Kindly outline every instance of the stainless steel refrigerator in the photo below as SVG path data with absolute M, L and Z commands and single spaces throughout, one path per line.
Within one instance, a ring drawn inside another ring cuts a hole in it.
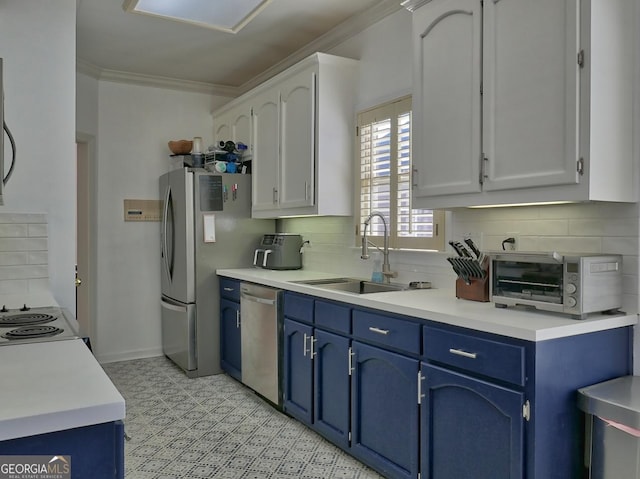
M 164 354 L 182 368 L 189 377 L 205 376 L 220 373 L 220 342 L 219 287 L 215 269 L 251 267 L 254 252 L 263 234 L 275 232 L 275 220 L 251 220 L 251 175 L 211 173 L 203 169 L 182 168 L 160 176 L 160 192 L 163 203 L 161 230 L 161 303 L 162 341 Z

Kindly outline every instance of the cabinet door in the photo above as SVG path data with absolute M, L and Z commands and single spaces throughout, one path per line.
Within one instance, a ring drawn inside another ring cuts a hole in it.
M 255 211 L 276 209 L 278 204 L 279 153 L 279 129 L 278 125 L 279 111 L 279 95 L 277 90 L 267 90 L 254 98 L 253 105 L 253 147 L 252 170 L 252 209 Z
M 221 345 L 221 368 L 237 380 L 241 380 L 241 331 L 240 304 L 226 299 L 220 299 Z
M 577 183 L 578 138 L 577 131 L 579 77 L 577 33 L 578 0 L 504 0 L 484 2 L 483 115 L 483 147 L 486 158 L 484 190 L 493 190 Z
M 414 82 L 413 103 L 412 159 L 414 167 L 414 195 L 419 197 L 480 192 L 481 136 L 481 72 L 481 45 L 482 25 L 481 2 L 477 0 L 434 0 L 413 13 Z
M 310 351 L 313 331 L 312 327 L 284 318 L 284 325 L 284 410 L 306 424 L 311 424 L 312 420 L 313 363 L 310 355 Z
M 232 119 L 232 130 L 233 134 L 232 139 L 236 144 L 241 142 L 250 147 L 251 145 L 251 109 L 249 105 L 242 105 L 235 109 L 234 108 Z
M 281 146 L 280 195 L 279 202 L 281 208 L 287 208 L 313 206 L 315 199 L 314 185 L 315 177 L 315 132 L 316 106 L 315 102 L 316 94 L 316 71 L 305 70 L 282 82 L 280 89 L 281 93 Z
M 221 141 L 227 141 L 233 137 L 231 119 L 229 112 L 225 113 L 225 114 L 215 117 L 213 121 L 214 123 L 214 140 L 216 144 Z
M 429 479 L 523 479 L 524 435 L 522 412 L 524 394 L 457 373 L 422 363 L 422 373 L 425 378 L 426 393 L 422 402 L 422 477 Z
M 416 478 L 418 473 L 418 381 L 419 361 L 394 353 L 354 341 L 352 345 L 355 370 L 352 374 L 352 454 L 384 473 L 385 477 L 394 478 Z
M 344 448 L 349 448 L 349 397 L 350 387 L 349 364 L 349 339 L 341 336 L 316 329 L 313 349 L 314 355 L 314 428 L 334 443 Z

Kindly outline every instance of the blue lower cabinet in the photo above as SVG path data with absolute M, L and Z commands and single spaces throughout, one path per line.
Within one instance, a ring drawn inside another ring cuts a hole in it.
M 419 423 L 418 384 L 419 360 L 354 341 L 352 345 L 354 369 L 352 376 L 352 454 L 381 472 L 388 478 L 417 478 L 419 470 L 419 438 L 418 427 Z
M 425 394 L 422 403 L 422 436 L 421 451 L 423 468 L 421 477 L 431 479 L 522 479 L 524 475 L 524 420 L 522 416 L 524 397 L 522 392 L 515 391 L 458 373 L 423 363 L 422 372 L 424 379 Z
M 312 410 L 313 404 L 312 400 L 313 382 L 313 363 L 310 356 L 313 331 L 312 327 L 284 317 L 284 367 L 283 376 L 284 410 L 288 413 L 309 426 L 312 422 Z
M 220 299 L 220 314 L 221 334 L 220 338 L 221 364 L 221 368 L 231 376 L 240 381 L 241 379 L 241 328 L 240 303 L 226 299 Z
M 104 423 L 10 440 L 0 442 L 0 455 L 16 455 L 71 456 L 71 479 L 124 479 L 124 426 L 122 420 Z
M 316 329 L 313 349 L 314 357 L 314 419 L 313 428 L 335 444 L 344 448 L 349 448 L 349 397 L 350 391 L 349 360 L 349 350 L 350 340 L 345 337 Z

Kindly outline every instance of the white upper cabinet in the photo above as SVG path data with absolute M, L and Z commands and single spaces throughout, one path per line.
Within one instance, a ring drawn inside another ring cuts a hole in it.
M 256 218 L 271 218 L 306 215 L 351 215 L 353 211 L 353 152 L 355 125 L 354 97 L 357 61 L 325 54 L 315 53 L 233 102 L 249 106 L 252 161 L 252 216 Z M 214 112 L 214 125 L 223 125 L 229 113 L 225 110 Z
M 251 153 L 251 105 L 247 102 L 238 103 L 234 102 L 218 110 L 214 116 L 214 139 L 217 145 L 221 141 L 232 141 L 236 143 L 244 143 L 249 149 L 246 154 Z
M 252 149 L 253 153 L 252 160 L 252 211 L 268 211 L 273 209 L 278 205 L 279 183 L 279 93 L 275 90 L 267 90 L 256 95 L 252 101 Z
M 636 2 L 624 0 L 417 0 L 404 3 L 413 12 L 414 82 L 414 203 L 416 207 L 435 208 L 534 202 L 603 200 L 636 202 L 635 165 L 633 150 L 633 91 L 636 50 Z
M 315 116 L 317 71 L 314 67 L 311 71 L 305 70 L 283 81 L 280 85 L 280 120 L 281 134 L 279 207 L 283 209 L 314 206 L 315 198 L 314 186 L 316 150 L 315 132 L 316 120 Z

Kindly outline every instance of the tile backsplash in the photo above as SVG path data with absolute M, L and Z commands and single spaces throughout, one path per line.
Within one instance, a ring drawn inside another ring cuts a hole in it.
M 509 237 L 516 238 L 515 249 L 523 251 L 555 251 L 571 253 L 615 253 L 623 255 L 624 292 L 623 309 L 629 312 L 638 312 L 639 228 L 639 209 L 637 204 L 607 203 L 573 204 L 481 209 L 455 209 L 447 215 L 446 233 L 447 239 L 460 239 L 470 236 L 484 251 L 501 250 L 503 240 Z M 303 262 L 305 268 L 343 275 L 347 274 L 367 277 L 372 274 L 373 260 L 364 261 L 360 259 L 360 249 L 354 238 L 355 225 L 353 217 L 321 217 L 317 218 L 293 218 L 278 220 L 279 231 L 303 234 L 305 240 L 311 240 L 311 246 L 304 249 Z M 399 272 L 398 281 L 403 282 L 426 280 L 432 282 L 435 287 L 453 287 L 455 276 L 445 259 L 454 251 L 447 252 L 391 251 L 390 258 L 392 269 Z
M 48 269 L 48 236 L 47 219 L 45 214 L 26 214 L 0 213 L 0 294 L 23 294 L 49 288 Z

